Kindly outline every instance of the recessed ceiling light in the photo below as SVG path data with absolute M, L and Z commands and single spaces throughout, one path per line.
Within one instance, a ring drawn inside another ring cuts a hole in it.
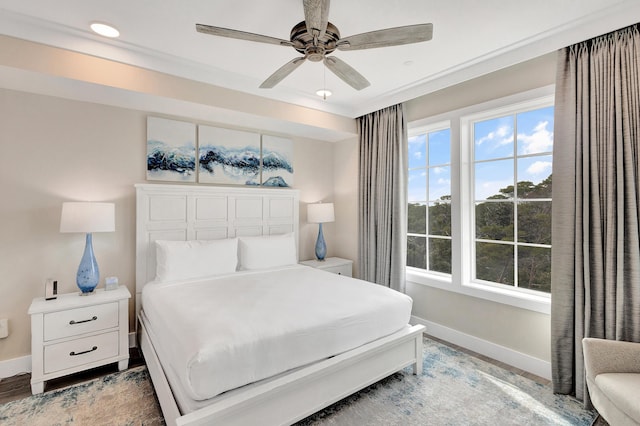
M 118 30 L 112 26 L 104 23 L 98 22 L 94 22 L 89 26 L 94 32 L 105 37 L 114 38 L 118 37 L 120 34 Z
M 333 94 L 332 93 L 330 90 L 326 89 L 320 89 L 316 91 L 316 94 L 324 99 L 325 99 Z

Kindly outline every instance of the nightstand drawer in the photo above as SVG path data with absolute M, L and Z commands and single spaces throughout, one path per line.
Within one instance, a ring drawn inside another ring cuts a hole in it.
M 49 341 L 53 340 L 111 328 L 118 326 L 118 302 L 109 303 L 71 309 L 63 311 L 48 313 L 44 315 L 44 340 Z
M 71 368 L 117 356 L 119 352 L 118 337 L 118 331 L 114 331 L 94 336 L 91 336 L 51 345 L 44 347 L 44 372 L 45 374 Z
M 352 273 L 353 263 L 351 260 L 334 257 L 328 257 L 324 261 L 314 260 L 316 259 L 311 260 L 301 261 L 300 264 L 314 268 L 326 271 L 327 272 L 345 276 L 352 277 Z
M 342 275 L 350 277 L 352 276 L 352 266 L 350 262 L 349 264 L 337 266 L 322 268 L 324 270 L 335 274 Z

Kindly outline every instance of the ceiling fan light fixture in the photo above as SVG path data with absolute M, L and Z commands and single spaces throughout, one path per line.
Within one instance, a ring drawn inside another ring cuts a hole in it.
M 111 38 L 115 38 L 119 37 L 120 33 L 116 28 L 108 24 L 101 22 L 94 22 L 90 24 L 91 30 L 97 34 L 106 37 Z
M 325 99 L 330 96 L 332 95 L 332 91 L 328 89 L 319 89 L 316 91 L 316 95 L 324 98 Z

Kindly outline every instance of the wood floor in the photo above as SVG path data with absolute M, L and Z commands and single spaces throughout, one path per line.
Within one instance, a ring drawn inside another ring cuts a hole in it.
M 26 373 L 4 379 L 0 379 L 0 404 L 2 404 L 27 397 L 31 395 L 30 381 L 31 375 Z M 45 385 L 45 392 L 65 387 L 103 376 L 117 371 L 117 363 L 90 370 L 72 375 L 48 381 Z M 540 377 L 479 354 L 464 348 L 436 338 L 431 336 L 426 336 L 431 339 L 488 362 L 532 380 L 541 384 L 549 385 L 550 381 Z M 129 366 L 133 367 L 145 364 L 144 360 L 138 348 L 130 348 L 130 359 Z

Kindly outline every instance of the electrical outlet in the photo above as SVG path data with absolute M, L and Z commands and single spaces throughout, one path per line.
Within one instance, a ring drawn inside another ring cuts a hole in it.
M 0 339 L 8 337 L 9 333 L 8 323 L 8 319 L 0 319 Z

